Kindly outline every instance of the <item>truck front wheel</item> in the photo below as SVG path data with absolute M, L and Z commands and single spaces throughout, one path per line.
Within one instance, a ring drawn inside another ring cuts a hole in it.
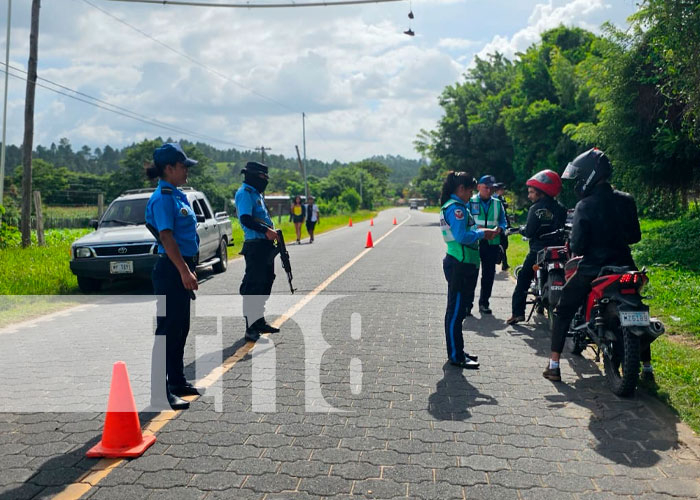
M 80 290 L 84 293 L 89 293 L 99 291 L 102 285 L 102 281 L 98 279 L 91 278 L 78 276 L 77 279 Z

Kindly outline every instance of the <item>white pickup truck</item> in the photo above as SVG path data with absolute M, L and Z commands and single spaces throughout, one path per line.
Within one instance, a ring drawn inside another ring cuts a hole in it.
M 137 189 L 124 192 L 111 203 L 101 218 L 92 222 L 96 231 L 77 240 L 72 244 L 70 265 L 71 271 L 77 276 L 79 288 L 84 292 L 91 292 L 99 290 L 104 282 L 132 278 L 150 279 L 152 269 L 157 258 L 157 245 L 155 239 L 145 226 L 145 209 L 153 189 Z M 211 266 L 216 273 L 226 271 L 228 262 L 227 247 L 233 244 L 231 221 L 225 212 L 214 213 L 205 195 L 201 192 L 188 187 L 180 188 L 184 191 L 197 217 L 197 231 L 200 238 L 200 245 L 198 269 Z

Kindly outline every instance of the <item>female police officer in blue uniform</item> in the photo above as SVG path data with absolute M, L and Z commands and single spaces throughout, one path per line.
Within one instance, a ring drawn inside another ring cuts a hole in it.
M 199 288 L 194 270 L 199 247 L 199 240 L 196 230 L 196 217 L 184 193 L 176 187 L 186 184 L 189 169 L 198 162 L 188 158 L 178 143 L 167 143 L 153 151 L 154 164 L 147 169 L 147 176 L 152 179 L 160 178 L 158 186 L 149 201 L 146 210 L 146 222 L 155 228 L 159 237 L 158 252 L 159 256 L 152 273 L 154 291 L 158 298 L 158 315 L 152 365 L 151 396 L 152 406 L 164 407 L 168 405 L 173 409 L 186 409 L 190 404 L 179 396 L 200 394 L 184 377 L 184 348 L 190 325 L 190 294 Z M 161 316 L 163 309 L 161 298 L 165 297 L 165 316 Z
M 448 300 L 445 318 L 445 330 L 448 359 L 451 364 L 464 368 L 479 369 L 478 356 L 472 356 L 464 352 L 464 344 L 462 330 L 462 323 L 473 301 L 480 260 L 479 249 L 479 240 L 490 240 L 496 237 L 498 229 L 479 229 L 468 208 L 469 201 L 476 182 L 474 178 L 465 172 L 449 172 L 442 188 L 441 200 L 440 225 L 444 240 L 447 245 L 447 254 L 443 261 L 443 269 L 448 285 Z

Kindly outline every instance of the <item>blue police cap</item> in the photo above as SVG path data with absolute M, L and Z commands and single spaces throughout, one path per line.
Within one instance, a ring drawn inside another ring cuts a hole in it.
M 479 184 L 483 184 L 490 187 L 493 186 L 496 180 L 494 176 L 490 175 L 485 175 L 480 178 L 478 182 Z
M 187 167 L 191 167 L 197 164 L 197 161 L 187 157 L 179 143 L 165 143 L 154 151 L 153 156 L 154 163 L 159 166 L 174 165 L 178 162 L 182 162 Z
M 268 166 L 264 164 L 257 162 L 247 162 L 246 166 L 240 171 L 243 174 L 249 173 L 250 174 L 261 174 L 268 175 Z

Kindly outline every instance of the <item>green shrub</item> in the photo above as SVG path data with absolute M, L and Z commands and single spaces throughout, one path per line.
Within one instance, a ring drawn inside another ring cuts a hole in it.
M 362 200 L 358 192 L 353 188 L 347 188 L 340 194 L 339 201 L 340 201 L 348 206 L 351 212 L 355 212 L 359 207 Z
M 659 221 L 644 221 L 643 226 L 643 240 L 634 247 L 634 256 L 638 265 L 657 265 L 678 266 L 691 271 L 700 272 L 700 254 L 696 247 L 700 239 L 700 218 L 687 216 L 682 219 L 669 222 Z

